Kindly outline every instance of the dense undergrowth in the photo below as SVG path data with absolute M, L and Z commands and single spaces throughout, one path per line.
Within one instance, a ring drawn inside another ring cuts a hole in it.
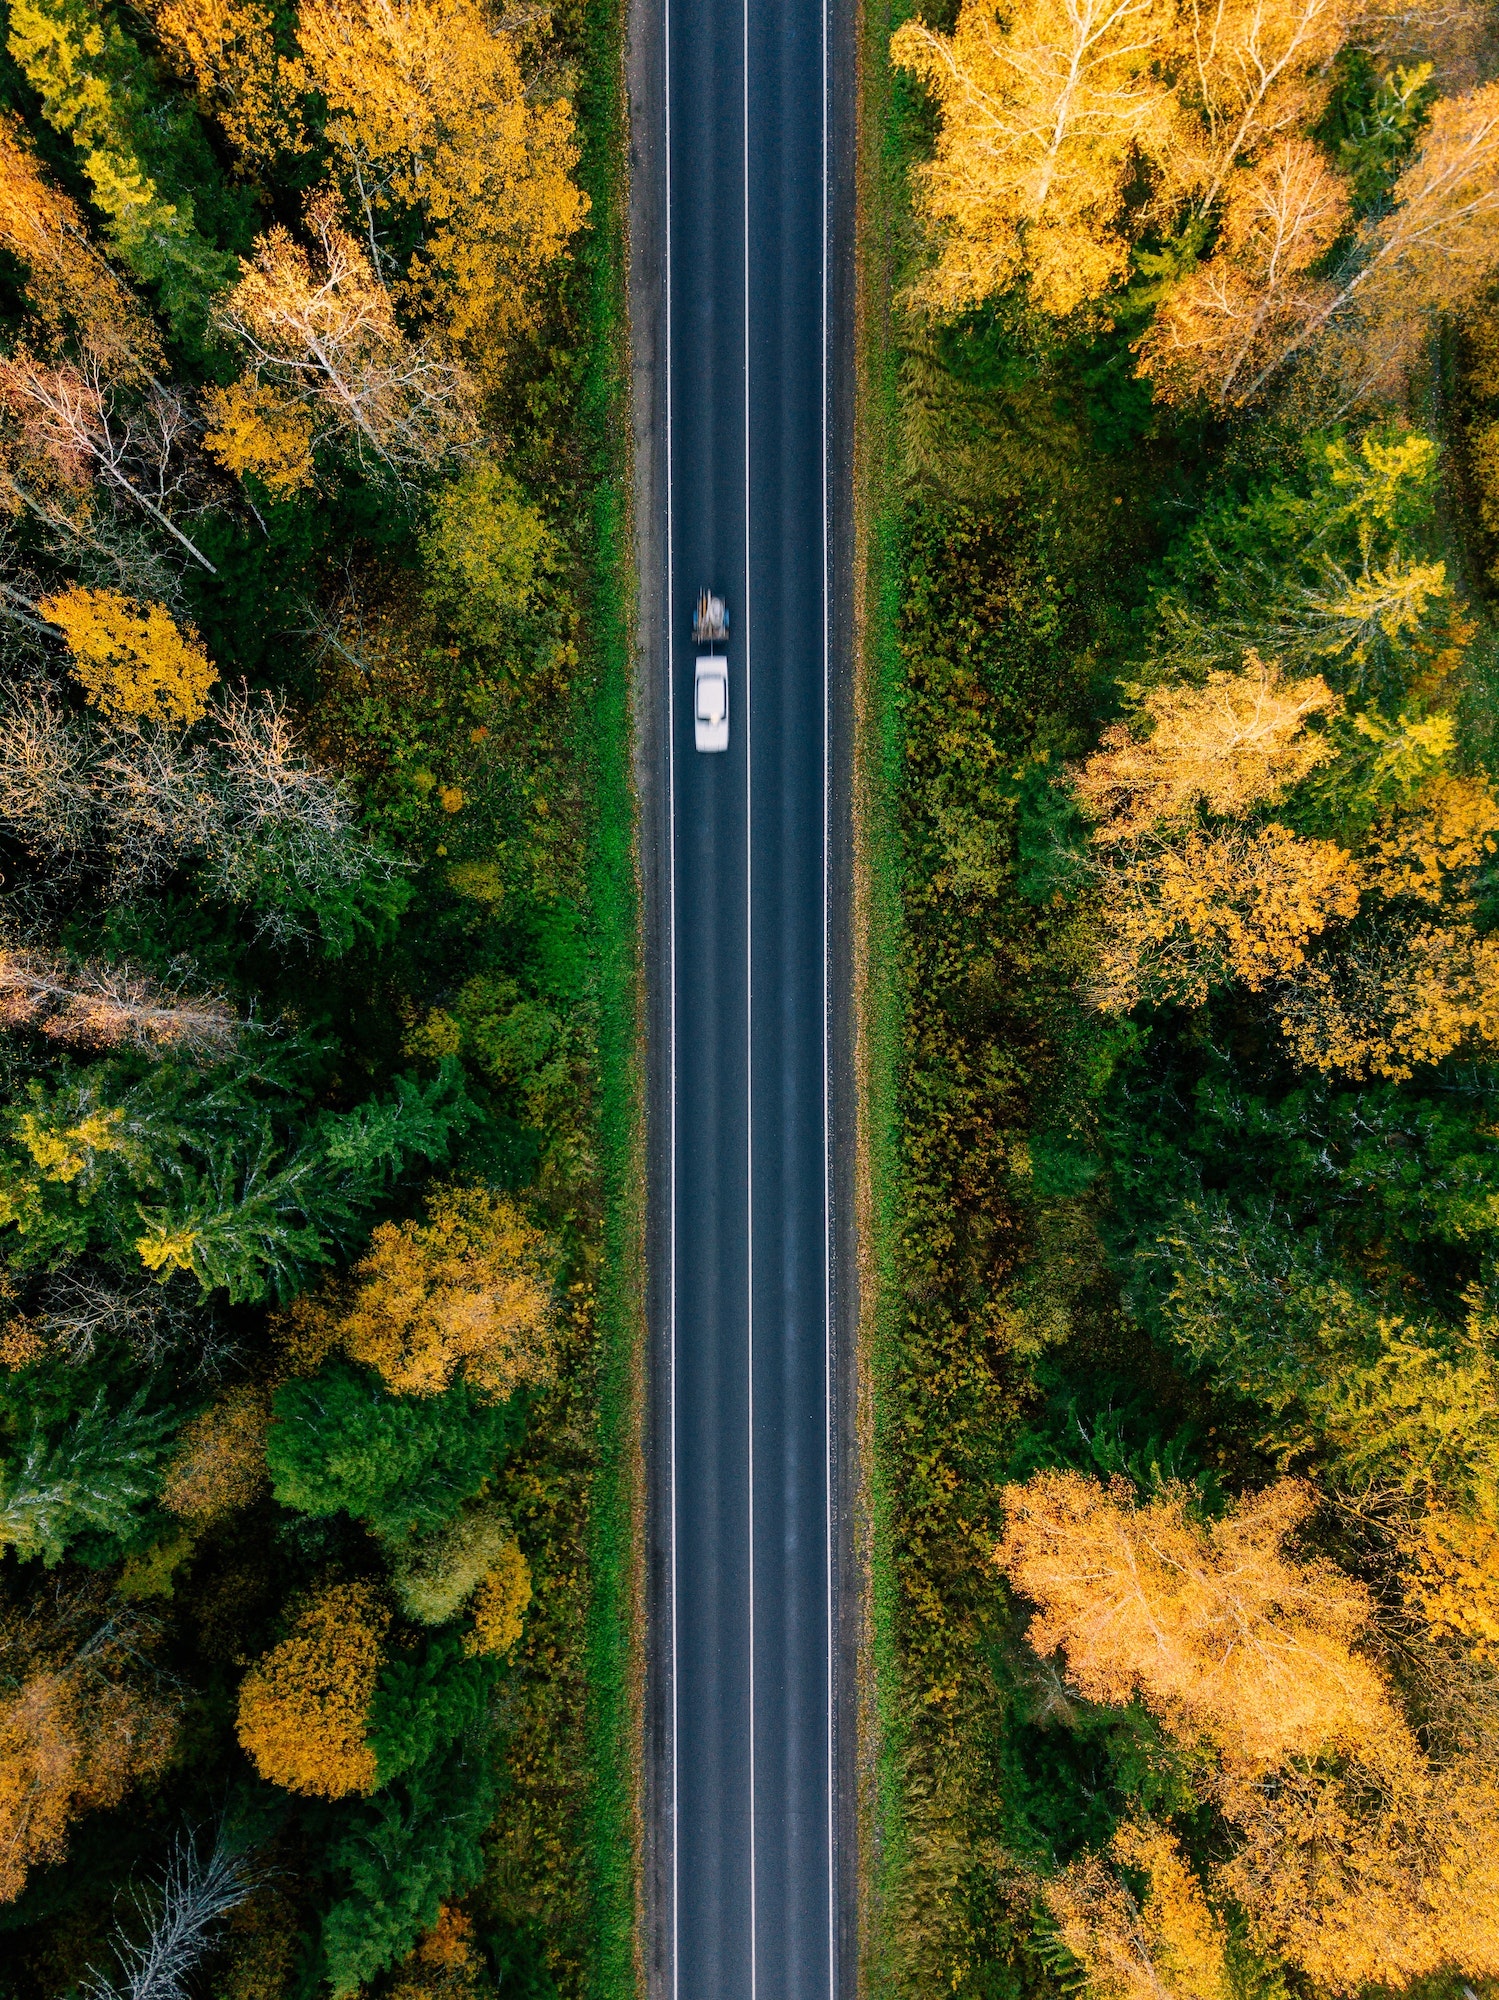
M 637 1115 L 623 448 L 620 15 L 603 3 L 502 23 L 478 7 L 164 5 L 134 10 L 21 0 L 8 10 L 0 159 L 0 595 L 2 1329 L 0 1344 L 0 1988 L 20 2000 L 84 1990 L 144 1993 L 141 1952 L 167 1951 L 150 1977 L 237 2000 L 359 1989 L 411 1996 L 633 1991 L 631 1692 Z
M 925 8 L 953 68 L 920 67 L 898 9 L 868 21 L 865 736 L 866 1136 L 873 1185 L 874 1661 L 879 1732 L 870 1982 L 883 1993 L 1235 1996 L 1484 1991 L 1499 1962 L 1491 1915 L 1495 1605 L 1492 1098 L 1493 751 L 1491 292 L 1411 295 L 1401 370 L 1330 399 L 1310 362 L 1278 400 L 1154 393 L 1140 356 L 1234 228 L 1211 199 L 1172 236 L 1138 124 L 1121 207 L 1075 195 L 1096 160 L 1043 211 L 1000 161 L 1050 73 L 1034 51 L 1066 40 L 1062 10 Z M 1378 229 L 1424 140 L 1436 86 L 1355 45 L 1302 110 Z M 1042 229 L 1126 237 L 1124 278 L 1090 302 L 1048 300 Z M 1010 36 L 1031 39 L 1015 70 L 984 66 Z M 1430 834 L 1461 795 L 1467 835 Z M 1185 17 L 1147 9 L 1141 42 Z

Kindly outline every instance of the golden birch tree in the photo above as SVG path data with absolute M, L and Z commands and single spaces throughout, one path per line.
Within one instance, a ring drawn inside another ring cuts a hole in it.
M 302 404 L 312 416 L 314 433 L 341 431 L 361 458 L 403 480 L 429 470 L 467 431 L 465 384 L 461 371 L 430 343 L 409 341 L 398 325 L 390 296 L 363 246 L 339 222 L 334 202 L 324 193 L 308 206 L 307 225 L 314 247 L 310 252 L 279 224 L 257 240 L 254 260 L 243 264 L 240 280 L 216 313 L 218 324 L 239 341 L 249 356 L 253 378 L 278 399 Z M 301 477 L 287 453 L 285 478 Z M 226 409 L 218 408 L 222 438 Z
M 1166 0 L 1031 0 L 1005 21 L 986 0 L 966 0 L 951 38 L 914 19 L 900 27 L 891 43 L 891 60 L 922 78 L 938 104 L 941 120 L 936 157 L 914 171 L 918 206 L 938 240 L 938 258 L 912 295 L 939 312 L 959 312 L 1025 278 L 1038 305 L 1059 314 L 1106 293 L 1123 276 L 1129 255 L 1119 222 L 1137 148 L 1163 137 L 1170 117 L 1169 94 L 1154 70 L 1171 25 Z
M 571 177 L 578 158 L 572 104 L 529 92 L 515 33 L 494 27 L 476 0 L 304 0 L 298 30 L 308 79 L 330 106 L 329 135 L 340 149 L 365 219 L 373 259 L 380 220 L 400 208 L 421 215 L 424 234 L 403 288 L 406 299 L 433 312 L 440 324 L 481 361 L 531 314 L 538 276 L 564 249 L 584 220 L 588 202 Z
M 1055 1924 L 1060 1940 L 1086 1973 L 1089 2000 L 1229 2000 L 1232 1992 L 1226 1961 L 1227 1933 L 1167 1830 L 1148 1822 L 1125 1821 L 1109 1843 L 1111 1860 L 1144 1876 L 1148 1886 L 1142 1901 L 1101 1855 L 1083 1855 L 1041 1887 L 1041 1896 Z
M 1202 686 L 1186 683 L 1162 685 L 1146 695 L 1137 724 L 1117 723 L 1104 730 L 1100 748 L 1071 776 L 1074 793 L 1095 824 L 1095 840 L 1110 845 L 1130 841 L 1159 827 L 1189 824 L 1200 806 L 1220 817 L 1239 818 L 1256 806 L 1276 801 L 1334 754 L 1327 738 L 1307 733 L 1305 724 L 1312 715 L 1334 716 L 1342 705 L 1320 675 L 1293 681 L 1250 651 L 1241 673 L 1210 672 Z
M 1290 1560 L 1283 1545 L 1314 1509 L 1314 1496 L 1300 1481 L 1286 1480 L 1239 1502 L 1221 1521 L 1194 1520 L 1186 1491 L 1176 1486 L 1142 1505 L 1125 1480 L 1101 1483 L 1070 1471 L 1046 1471 L 1002 1493 L 1007 1528 L 994 1558 L 1016 1590 L 1039 1606 L 1025 1637 L 1040 1656 L 1064 1653 L 1068 1682 L 1090 1700 L 1121 1704 L 1137 1695 L 1175 1734 L 1211 1740 L 1231 1763 L 1253 1771 L 1335 1745 L 1354 1746 L 1389 1724 L 1391 1705 L 1378 1672 L 1353 1649 L 1371 1618 L 1368 1594 L 1326 1562 Z

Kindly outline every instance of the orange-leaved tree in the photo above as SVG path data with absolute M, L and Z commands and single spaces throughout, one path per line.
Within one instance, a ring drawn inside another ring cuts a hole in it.
M 240 1384 L 225 1390 L 219 1398 L 184 1427 L 177 1450 L 165 1473 L 160 1496 L 163 1506 L 195 1527 L 206 1527 L 247 1506 L 269 1490 L 264 1453 L 271 1415 L 270 1393 L 258 1384 Z
M 554 1258 L 546 1239 L 511 1198 L 479 1188 L 439 1188 L 428 1199 L 428 1220 L 380 1224 L 347 1286 L 332 1286 L 298 1300 L 281 1319 L 286 1342 L 303 1365 L 313 1365 L 335 1346 L 377 1371 L 395 1394 L 435 1395 L 460 1376 L 483 1397 L 500 1398 L 548 1379 L 551 1369 L 554 1314 L 550 1279 Z
M 239 1024 L 226 1002 L 212 994 L 193 995 L 163 986 L 127 964 L 70 960 L 61 954 L 40 949 L 0 949 L 0 1025 L 30 1027 L 62 1045 L 90 1048 L 129 1047 L 229 1056 L 239 1040 Z
M 253 1665 L 241 1683 L 237 1725 L 239 1740 L 264 1778 L 291 1791 L 330 1798 L 373 1791 L 377 1781 L 376 1758 L 368 1740 L 369 1721 L 391 1615 L 369 1584 L 351 1583 L 324 1585 L 303 1604 L 289 1636 Z
M 1471 310 L 1499 267 L 1499 84 L 1490 84 L 1436 103 L 1415 157 L 1399 178 L 1389 203 L 1359 225 L 1350 252 L 1334 275 L 1313 275 L 1313 266 L 1341 230 L 1347 206 L 1331 167 L 1302 142 L 1289 141 L 1229 200 L 1226 226 L 1214 255 L 1183 281 L 1142 341 L 1142 366 L 1168 398 L 1202 395 L 1227 407 L 1252 402 L 1294 360 L 1319 342 L 1327 346 L 1321 365 L 1334 409 L 1346 408 L 1370 392 L 1394 387 L 1439 316 Z
M 1217 1873 L 1218 1884 L 1247 1914 L 1256 1943 L 1301 1967 L 1322 1989 L 1350 1996 L 1374 1984 L 1397 1988 L 1444 1970 L 1478 1978 L 1499 1973 L 1499 1783 L 1488 1760 L 1464 1755 L 1441 1767 L 1430 1762 L 1404 1725 L 1378 1732 L 1358 1755 L 1332 1763 L 1294 1764 L 1269 1774 L 1227 1773 L 1219 1801 L 1240 1842 L 1238 1851 Z
M 109 1600 L 97 1580 L 69 1592 L 46 1593 L 26 1610 L 8 1606 L 0 1611 L 0 1901 L 12 1901 L 23 1891 L 32 1867 L 62 1860 L 71 1824 L 81 1813 L 117 1806 L 136 1782 L 161 1773 L 174 1747 L 176 1703 L 150 1664 L 158 1634 L 149 1621 Z
M 1255 1770 L 1334 1745 L 1353 1746 L 1391 1725 L 1391 1706 L 1379 1673 L 1353 1648 L 1368 1626 L 1372 1607 L 1366 1592 L 1326 1562 L 1290 1559 L 1283 1545 L 1315 1508 L 1313 1493 L 1301 1482 L 1287 1478 L 1237 1504 L 1219 1520 L 1196 1519 L 1188 1490 L 1171 1486 L 1143 1504 L 1122 1478 L 1105 1485 L 1074 1472 L 1049 1470 L 1003 1492 L 1007 1526 L 995 1558 L 1015 1589 L 1040 1607 L 1025 1636 L 1038 1655 L 1065 1654 L 1068 1681 L 1089 1699 L 1123 1704 L 1136 1695 L 1178 1735 L 1209 1739 L 1231 1763 Z
M 497 342 L 531 317 L 536 280 L 581 226 L 588 202 L 571 177 L 578 158 L 572 106 L 565 98 L 529 89 L 516 32 L 497 26 L 474 0 L 307 0 L 299 16 L 299 36 L 308 79 L 329 106 L 328 134 L 343 154 L 347 179 L 363 207 L 373 254 L 381 221 L 400 211 L 420 215 L 424 232 L 406 279 L 404 296 L 430 310 L 453 338 L 472 347 L 476 364 L 493 357 Z
M 194 723 L 205 714 L 208 692 L 219 678 L 193 626 L 180 629 L 164 605 L 152 603 L 143 609 L 117 591 L 75 585 L 40 602 L 41 615 L 61 631 L 73 656 L 73 669 L 90 702 L 115 721 L 141 720 L 178 724 Z
M 148 317 L 97 247 L 76 204 L 44 171 L 16 115 L 0 114 L 0 242 L 23 266 L 27 300 L 51 347 L 73 340 L 124 374 L 136 375 L 162 365 L 160 343 Z
M 1041 1886 L 1041 1895 L 1062 1943 L 1086 1973 L 1089 2000 L 1229 2000 L 1232 1991 L 1226 1959 L 1227 1933 L 1222 1919 L 1210 1908 L 1202 1889 L 1167 1830 L 1151 1822 L 1125 1821 L 1109 1843 L 1114 1868 L 1098 1855 L 1085 1854 Z M 1146 1879 L 1143 1900 L 1121 1876 L 1119 1865 Z

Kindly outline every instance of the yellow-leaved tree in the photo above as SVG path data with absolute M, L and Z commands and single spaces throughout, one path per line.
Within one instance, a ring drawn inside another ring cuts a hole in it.
M 1100 747 L 1073 775 L 1074 794 L 1096 825 L 1094 840 L 1108 845 L 1128 841 L 1159 826 L 1188 825 L 1200 805 L 1217 816 L 1238 817 L 1257 805 L 1273 802 L 1335 754 L 1329 741 L 1304 729 L 1309 716 L 1336 714 L 1342 704 L 1320 676 L 1290 680 L 1250 651 L 1241 673 L 1210 672 L 1204 684 L 1182 683 L 1157 687 L 1147 695 L 1137 724 L 1117 723 L 1104 730 Z
M 392 300 L 365 247 L 342 225 L 334 200 L 324 190 L 309 203 L 306 217 L 310 251 L 279 224 L 256 240 L 254 259 L 242 264 L 240 280 L 216 312 L 217 323 L 246 349 L 251 365 L 247 381 L 210 406 L 217 450 L 223 462 L 254 471 L 285 492 L 308 482 L 311 447 L 317 436 L 342 433 L 363 461 L 400 479 L 428 472 L 468 433 L 467 396 L 464 374 L 431 343 L 409 341 L 397 321 Z M 288 404 L 302 406 L 301 421 L 287 415 Z
M 1211 1890 L 1242 1910 L 1257 1948 L 1287 1959 L 1332 1993 L 1351 1995 L 1373 1983 L 1399 1987 L 1440 1970 L 1484 1977 L 1499 1970 L 1499 1783 L 1486 1760 L 1464 1749 L 1440 1762 L 1424 1753 L 1378 1667 L 1359 1647 L 1373 1633 L 1369 1594 L 1327 1562 L 1293 1559 L 1283 1545 L 1313 1508 L 1311 1491 L 1290 1479 L 1240 1501 L 1221 1519 L 1197 1518 L 1188 1492 L 1172 1485 L 1143 1503 L 1123 1479 L 1105 1485 L 1073 1472 L 1049 1471 L 1005 1490 L 1006 1528 L 996 1559 L 1016 1589 L 1039 1606 L 1025 1637 L 1041 1655 L 1064 1652 L 1068 1681 L 1089 1698 L 1121 1705 L 1137 1695 L 1173 1736 L 1213 1756 L 1212 1793 L 1236 1839 L 1235 1852 L 1212 1871 Z M 1083 1862 L 1045 1892 L 1085 1964 L 1121 1981 L 1145 1968 L 1163 1975 L 1157 1987 L 1116 1983 L 1108 1992 L 1198 1992 L 1212 1995 L 1214 1922 L 1196 1902 L 1193 1882 L 1172 1876 L 1168 1851 L 1153 1834 L 1115 1859 L 1169 1885 L 1161 1913 L 1182 1912 L 1181 1934 L 1194 1943 L 1173 1986 L 1160 1959 L 1172 1933 L 1152 1935 L 1148 1915 L 1100 1863 Z
M 193 81 L 201 108 L 218 120 L 244 171 L 270 168 L 280 155 L 305 152 L 307 140 L 301 112 L 302 78 L 300 63 L 286 60 L 276 48 L 274 11 L 261 0 L 147 0 L 146 10 L 160 42 L 175 66 Z
M 376 1759 L 368 1740 L 369 1720 L 391 1615 L 368 1584 L 352 1583 L 325 1585 L 305 1602 L 288 1637 L 252 1666 L 240 1686 L 237 1727 L 240 1742 L 264 1779 L 299 1793 L 330 1798 L 373 1791 L 377 1779 Z
M 113 720 L 142 720 L 174 724 L 194 723 L 205 714 L 208 692 L 219 678 L 193 626 L 181 630 L 163 604 L 150 604 L 144 610 L 114 590 L 76 586 L 43 600 L 38 607 L 43 617 L 63 633 L 73 657 L 73 670 L 90 701 Z
M 1291 1561 L 1283 1545 L 1314 1509 L 1315 1497 L 1302 1482 L 1285 1478 L 1212 1522 L 1193 1518 L 1190 1493 L 1174 1486 L 1142 1505 L 1122 1478 L 1105 1485 L 1074 1472 L 1050 1471 L 1003 1491 L 1007 1527 L 995 1559 L 1016 1590 L 1040 1607 L 1025 1636 L 1038 1655 L 1065 1654 L 1068 1681 L 1090 1700 L 1123 1704 L 1137 1695 L 1175 1734 L 1209 1739 L 1236 1766 L 1257 1770 L 1331 1745 L 1354 1746 L 1392 1725 L 1391 1707 L 1379 1674 L 1354 1648 L 1371 1618 L 1369 1595 L 1328 1563 Z
M 913 19 L 898 29 L 891 43 L 891 61 L 922 78 L 938 103 L 941 122 L 935 158 L 914 170 L 918 205 L 938 238 L 938 259 L 913 289 L 915 298 L 941 312 L 961 311 L 1025 278 L 1038 305 L 1061 314 L 1112 289 L 1126 271 L 1129 251 L 1118 224 L 1138 148 L 1165 137 L 1172 104 L 1157 67 L 1173 20 L 1167 0 L 1030 0 L 1003 15 L 987 0 L 965 0 L 951 37 Z
M 1231 1988 L 1226 1960 L 1227 1932 L 1167 1830 L 1149 1822 L 1125 1821 L 1109 1844 L 1113 1868 L 1098 1855 L 1083 1855 L 1042 1886 L 1042 1897 L 1062 1943 L 1086 1973 L 1089 2000 L 1230 2000 Z M 1118 1872 L 1119 1865 L 1143 1876 L 1148 1886 L 1142 1900 Z
M 431 1395 L 446 1388 L 459 1376 L 485 1398 L 505 1398 L 523 1386 L 539 1384 L 550 1376 L 555 1319 L 550 1282 L 554 1258 L 544 1234 L 532 1225 L 512 1199 L 480 1188 L 443 1188 L 429 1196 L 427 1222 L 387 1222 L 375 1229 L 369 1250 L 354 1268 L 351 1282 L 304 1295 L 281 1318 L 282 1335 L 299 1365 L 314 1368 L 335 1346 L 378 1373 L 396 1394 Z
M 204 395 L 205 447 L 222 466 L 237 477 L 254 474 L 273 500 L 283 500 L 315 484 L 315 424 L 312 406 L 286 389 L 252 377 L 224 386 L 212 385 Z
M 1219 834 L 1193 830 L 1174 843 L 1134 851 L 1103 871 L 1103 924 L 1092 990 L 1095 1003 L 1106 1012 L 1123 1013 L 1144 1001 L 1202 1005 L 1214 986 L 1238 982 L 1255 992 L 1297 978 L 1313 981 L 1317 968 L 1308 969 L 1308 946 L 1332 923 L 1350 919 L 1358 909 L 1362 877 L 1356 860 L 1334 841 L 1309 839 L 1273 822 L 1258 830 L 1234 826 Z
M 500 343 L 531 316 L 536 279 L 579 229 L 588 201 L 571 177 L 578 158 L 571 102 L 529 90 L 516 33 L 496 26 L 476 0 L 305 0 L 298 21 L 307 77 L 329 106 L 328 135 L 344 155 L 348 179 L 363 201 L 371 240 L 381 219 L 401 209 L 421 216 L 424 233 L 406 279 L 405 296 L 433 313 L 452 338 L 470 347 L 476 365 L 492 364 Z

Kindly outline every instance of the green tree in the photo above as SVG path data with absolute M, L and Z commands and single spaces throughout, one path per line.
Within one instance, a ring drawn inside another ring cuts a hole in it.
M 110 244 L 133 275 L 153 287 L 165 314 L 179 335 L 201 335 L 212 295 L 232 281 L 237 264 L 232 254 L 215 248 L 196 227 L 192 186 L 211 186 L 219 177 L 193 112 L 164 93 L 138 47 L 114 19 L 81 0 L 14 0 L 10 8 L 9 52 L 40 97 L 44 117 L 77 148 Z
M 499 1761 L 486 1739 L 457 1741 L 447 1752 L 340 1815 L 340 1828 L 329 1844 L 328 1861 L 348 1885 L 324 1914 L 321 1939 L 322 1969 L 336 2000 L 342 2000 L 409 1952 L 419 1936 L 433 1926 L 443 1901 L 478 1882 L 484 1867 L 482 1840 L 493 1819 L 500 1788 Z
M 317 1517 L 345 1511 L 394 1543 L 442 1527 L 491 1479 L 520 1434 L 524 1420 L 524 1398 L 489 1405 L 474 1397 L 462 1380 L 440 1394 L 416 1398 L 391 1396 L 373 1372 L 340 1362 L 327 1366 L 314 1379 L 289 1381 L 277 1393 L 266 1456 L 275 1495 L 282 1504 Z
M 204 1070 L 169 1061 L 148 1068 L 124 1058 L 80 1069 L 65 1064 L 55 1081 L 34 1079 L 8 1116 L 0 1143 L 0 1227 L 16 1230 L 8 1258 L 15 1268 L 49 1266 L 89 1249 L 117 1263 L 158 1272 L 191 1271 L 204 1293 L 222 1287 L 234 1303 L 289 1297 L 337 1247 L 351 1244 L 363 1219 L 409 1163 L 440 1160 L 471 1111 L 453 1064 L 426 1085 L 398 1077 L 393 1097 L 370 1100 L 348 1113 L 309 1112 L 287 1090 L 272 1091 L 232 1066 Z
M 40 1555 L 47 1568 L 54 1567 L 80 1538 L 90 1534 L 126 1539 L 154 1498 L 174 1424 L 173 1411 L 148 1407 L 146 1389 L 113 1411 L 102 1386 L 90 1404 L 63 1417 L 61 1425 L 45 1423 L 38 1411 L 29 1438 L 0 1469 L 0 1547 L 11 1547 L 23 1561 Z

